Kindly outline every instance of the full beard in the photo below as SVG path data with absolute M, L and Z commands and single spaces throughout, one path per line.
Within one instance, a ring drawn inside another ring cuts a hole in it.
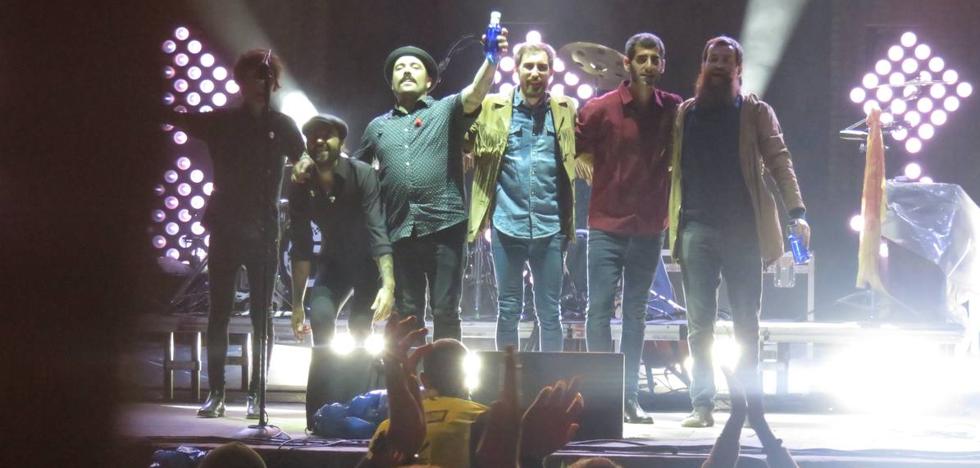
M 731 76 L 707 73 L 703 71 L 699 75 L 696 83 L 695 96 L 695 102 L 699 107 L 708 108 L 719 108 L 733 105 L 737 91 L 737 84 Z

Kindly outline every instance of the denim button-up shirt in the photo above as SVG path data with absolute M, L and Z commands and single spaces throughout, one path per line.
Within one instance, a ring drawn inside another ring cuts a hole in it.
M 554 123 L 547 98 L 533 107 L 528 106 L 520 92 L 515 92 L 511 120 L 506 149 L 496 191 L 496 205 L 492 219 L 495 228 L 506 235 L 517 238 L 531 239 L 549 236 L 558 233 L 561 228 L 558 179 L 557 142 Z

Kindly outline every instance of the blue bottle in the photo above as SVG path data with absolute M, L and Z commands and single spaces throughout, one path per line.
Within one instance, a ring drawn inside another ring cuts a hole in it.
M 796 264 L 804 264 L 808 262 L 811 257 L 809 252 L 805 244 L 803 237 L 799 232 L 799 222 L 795 220 L 788 225 L 788 241 Z
M 484 46 L 484 50 L 486 58 L 490 63 L 496 63 L 499 58 L 497 39 L 501 31 L 500 21 L 501 13 L 497 11 L 492 11 L 490 17 L 490 22 L 485 33 L 486 39 Z

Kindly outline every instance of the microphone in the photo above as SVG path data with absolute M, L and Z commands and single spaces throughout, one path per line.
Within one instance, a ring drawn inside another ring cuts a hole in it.
M 842 140 L 851 141 L 864 141 L 868 138 L 868 133 L 864 131 L 856 130 L 842 130 L 839 132 L 839 136 Z

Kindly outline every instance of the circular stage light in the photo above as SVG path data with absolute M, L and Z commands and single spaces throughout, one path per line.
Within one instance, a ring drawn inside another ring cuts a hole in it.
M 869 89 L 873 88 L 879 84 L 878 76 L 872 73 L 868 73 L 863 76 L 862 80 L 862 84 L 865 88 Z
M 227 69 L 223 67 L 219 66 L 213 69 L 212 74 L 213 78 L 220 81 L 224 80 L 228 77 Z
M 214 65 L 215 59 L 213 55 L 209 53 L 206 53 L 201 55 L 200 60 L 201 65 L 205 67 L 210 67 Z
M 924 123 L 917 129 L 919 137 L 923 140 L 930 140 L 935 134 L 935 128 L 932 124 Z
M 917 36 L 912 32 L 906 32 L 901 35 L 900 40 L 901 45 L 908 48 L 912 47 L 917 42 Z
M 565 87 L 564 85 L 560 83 L 555 83 L 557 84 L 552 85 L 550 89 L 551 94 L 555 96 L 565 96 Z
M 190 53 L 195 54 L 199 53 L 202 49 L 202 45 L 200 41 L 196 40 L 190 40 L 187 45 L 187 49 Z
M 914 48 L 914 53 L 915 57 L 920 60 L 924 60 L 929 57 L 931 53 L 931 49 L 928 45 L 924 44 L 920 44 Z
M 201 77 L 202 73 L 200 68 L 196 66 L 192 66 L 187 69 L 187 75 L 189 79 L 195 80 L 199 79 Z
M 849 96 L 850 100 L 855 103 L 862 103 L 866 98 L 866 91 L 861 87 L 856 87 L 851 90 Z
M 956 90 L 958 96 L 962 98 L 966 98 L 972 95 L 973 89 L 972 85 L 967 82 L 962 82 L 957 85 Z
M 915 154 L 921 151 L 922 147 L 922 141 L 915 137 L 910 137 L 905 143 L 906 150 L 910 153 Z
M 904 55 L 904 51 L 901 47 L 896 45 L 889 48 L 887 54 L 888 58 L 892 61 L 897 62 L 902 59 Z
M 875 63 L 875 71 L 879 74 L 883 76 L 889 74 L 891 70 L 891 62 L 884 59 L 882 59 Z
M 196 170 L 191 171 L 190 176 L 191 181 L 195 183 L 200 183 L 203 179 L 204 176 L 202 171 L 198 169 L 194 169 Z
M 178 179 L 178 175 L 176 171 L 172 170 L 167 170 L 164 174 L 164 180 L 169 183 L 175 183 Z
M 947 113 L 942 109 L 935 109 L 930 115 L 930 120 L 932 124 L 936 126 L 940 126 L 946 123 L 947 119 Z
M 188 28 L 181 26 L 177 28 L 176 27 L 174 34 L 175 38 L 179 40 L 186 40 L 189 36 L 189 32 Z
M 207 93 L 211 93 L 214 89 L 215 88 L 214 84 L 211 80 L 205 79 L 199 83 L 199 88 L 202 92 Z
M 229 94 L 237 94 L 240 90 L 239 86 L 238 86 L 236 81 L 232 80 L 230 80 L 225 83 L 225 91 Z
M 917 179 L 921 176 L 922 172 L 922 167 L 918 163 L 912 162 L 905 166 L 903 172 L 906 177 L 913 180 Z
M 212 103 L 216 106 L 220 107 L 224 106 L 227 102 L 227 97 L 223 94 L 219 92 L 212 95 Z

